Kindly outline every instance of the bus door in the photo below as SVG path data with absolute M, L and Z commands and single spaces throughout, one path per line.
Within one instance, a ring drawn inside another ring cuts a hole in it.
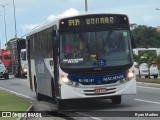
M 32 78 L 31 73 L 31 66 L 30 53 L 30 39 L 25 40 L 27 41 L 27 46 L 26 44 L 27 52 L 26 50 L 27 54 L 28 66 L 28 68 L 27 71 L 28 69 L 27 73 L 27 77 L 29 80 L 30 89 L 33 90 Z

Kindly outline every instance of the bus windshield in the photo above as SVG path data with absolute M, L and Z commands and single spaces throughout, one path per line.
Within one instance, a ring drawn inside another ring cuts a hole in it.
M 120 66 L 129 64 L 133 61 L 131 55 L 132 54 L 130 44 L 130 39 L 129 30 L 114 30 L 110 31 L 98 31 L 92 32 L 72 33 L 64 33 L 60 34 L 60 61 L 61 67 L 68 68 L 88 68 L 101 67 L 105 67 Z

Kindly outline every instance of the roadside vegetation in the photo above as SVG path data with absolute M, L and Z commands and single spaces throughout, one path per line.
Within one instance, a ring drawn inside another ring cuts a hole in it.
M 143 78 L 136 78 L 137 83 L 138 82 L 142 82 L 151 83 L 160 84 L 160 79 L 155 79 Z
M 132 29 L 132 34 L 134 35 L 135 43 L 137 48 L 159 48 L 160 44 L 160 32 L 154 27 L 147 26 L 143 25 L 139 25 L 135 24 L 130 27 L 132 27 L 135 29 Z
M 5 111 L 10 112 L 10 111 L 14 112 L 18 111 L 22 112 L 27 111 L 27 110 L 31 105 L 31 104 L 28 100 L 15 95 L 10 93 L 3 90 L 0 90 L 0 110 L 1 112 Z M 15 117 L 11 118 L 4 118 L 0 117 L 0 120 L 14 120 L 18 119 L 16 117 L 14 118 Z
M 133 24 L 132 23 L 131 28 L 134 28 L 131 31 L 134 37 L 136 47 L 139 48 L 159 48 L 160 44 L 160 31 L 158 31 L 158 29 L 154 27 L 142 25 Z M 145 51 L 147 52 L 142 52 L 137 55 L 134 54 L 134 61 L 137 62 L 138 66 L 143 63 L 147 63 L 150 68 L 150 65 L 154 63 L 155 64 L 158 66 L 158 70 L 160 70 L 160 55 L 155 53 L 152 52 L 154 51 Z M 141 78 L 140 74 L 139 73 L 139 78 Z M 150 71 L 148 69 L 148 71 L 150 75 Z M 155 79 L 154 79 L 155 81 L 157 80 Z M 150 76 L 149 77 L 150 79 Z

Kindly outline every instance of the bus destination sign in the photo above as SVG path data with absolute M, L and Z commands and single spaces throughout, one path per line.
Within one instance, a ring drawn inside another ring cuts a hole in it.
M 62 19 L 60 22 L 60 31 L 76 31 L 88 29 L 88 30 L 99 29 L 108 29 L 108 28 L 113 26 L 114 27 L 118 27 L 117 25 L 124 27 L 128 27 L 129 26 L 129 22 L 127 16 L 125 15 L 114 14 L 107 15 L 103 14 L 99 15 L 94 14 L 96 15 L 89 15 L 79 16 L 67 18 Z M 73 29 L 70 29 L 71 28 Z
M 92 25 L 105 24 L 114 24 L 114 17 L 90 17 L 92 18 L 81 19 L 77 18 L 73 19 L 69 19 L 68 21 L 68 25 L 69 27 L 74 26 L 88 25 Z

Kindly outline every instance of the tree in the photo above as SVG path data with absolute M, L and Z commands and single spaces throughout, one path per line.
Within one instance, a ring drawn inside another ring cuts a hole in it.
M 137 47 L 144 47 L 146 48 L 151 47 L 156 48 L 157 46 L 157 49 L 160 45 L 160 33 L 156 30 L 157 29 L 153 27 L 149 27 L 144 25 L 139 25 L 139 26 L 135 28 L 132 30 L 132 34 L 134 35 L 135 42 Z

